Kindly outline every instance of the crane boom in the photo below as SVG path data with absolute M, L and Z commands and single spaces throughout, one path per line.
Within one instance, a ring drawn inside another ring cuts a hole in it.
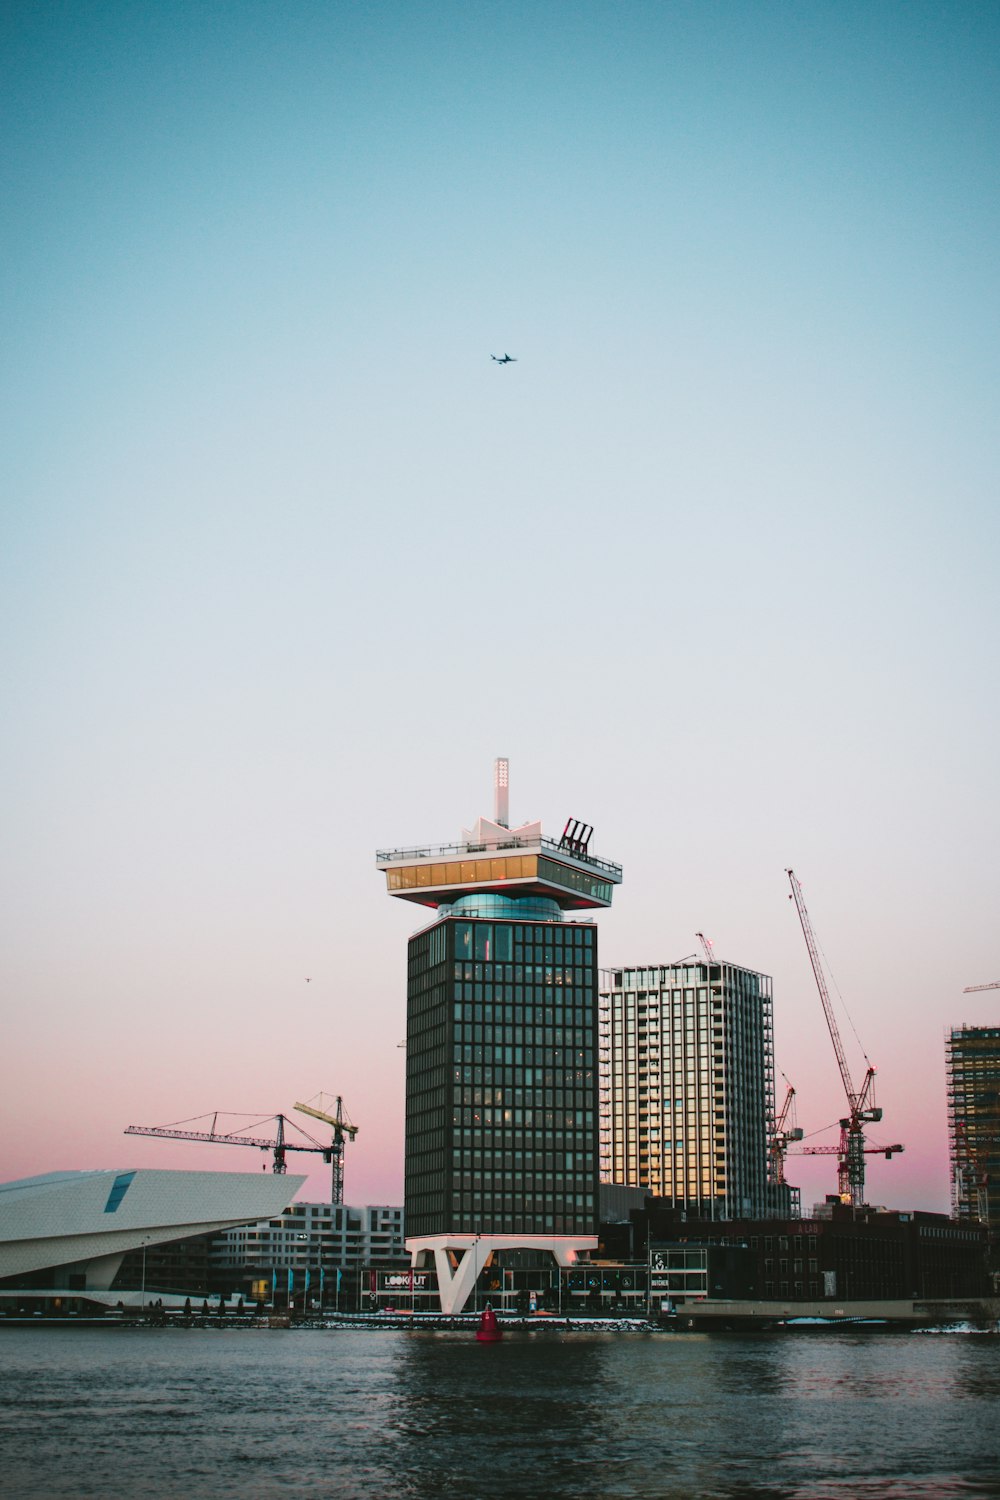
M 786 1079 L 787 1091 L 781 1108 L 774 1121 L 769 1143 L 769 1161 L 770 1181 L 777 1186 L 785 1184 L 784 1163 L 789 1143 L 803 1139 L 803 1130 L 798 1127 L 786 1127 L 796 1092 L 795 1087 Z
M 873 1154 L 884 1155 L 887 1160 L 896 1154 L 902 1153 L 905 1149 L 903 1145 L 897 1143 L 890 1146 L 865 1145 L 861 1148 L 864 1154 Z M 802 1147 L 792 1154 L 799 1155 L 839 1155 L 841 1151 L 840 1145 Z
M 331 1158 L 331 1149 L 308 1137 L 309 1144 L 287 1141 L 284 1128 L 287 1117 L 280 1114 L 273 1117 L 277 1124 L 275 1139 L 258 1137 L 240 1133 L 219 1133 L 214 1129 L 217 1114 L 213 1118 L 213 1129 L 208 1132 L 181 1129 L 177 1127 L 150 1127 L 130 1126 L 125 1129 L 125 1134 L 235 1145 L 250 1146 L 273 1152 L 273 1173 L 280 1174 L 286 1173 L 285 1153 L 289 1150 L 321 1153 L 328 1162 Z
M 345 1137 L 353 1141 L 358 1132 L 359 1127 L 350 1122 L 344 1111 L 342 1097 L 336 1096 L 334 1113 L 327 1112 L 305 1103 L 295 1102 L 296 1109 L 333 1127 L 333 1136 L 328 1160 L 332 1163 L 331 1202 L 335 1204 L 343 1204 Z
M 1000 981 L 968 986 L 963 989 L 963 993 L 971 993 L 996 989 L 1000 989 Z
M 775 1122 L 775 1129 L 776 1133 L 783 1131 L 787 1119 L 796 1093 L 795 1087 L 786 1079 L 787 1090 L 785 1098 L 780 1111 Z
M 788 868 L 787 872 L 806 944 L 841 1076 L 847 1098 L 852 1107 L 857 1106 L 859 1099 L 854 1089 L 829 994 L 816 940 L 805 904 L 800 884 L 792 870 Z

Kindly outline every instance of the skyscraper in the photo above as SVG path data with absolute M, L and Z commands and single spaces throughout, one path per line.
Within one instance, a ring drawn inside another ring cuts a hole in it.
M 436 909 L 434 921 L 411 937 L 408 947 L 405 1206 L 407 1245 L 416 1264 L 435 1264 L 443 1310 L 461 1310 L 488 1258 L 499 1265 L 515 1251 L 534 1252 L 564 1266 L 598 1242 L 597 935 L 593 923 L 574 914 L 608 906 L 622 870 L 590 854 L 591 827 L 570 819 L 558 841 L 543 837 L 539 822 L 508 828 L 506 759 L 496 764 L 494 818 L 481 818 L 456 844 L 378 852 L 377 865 L 386 872 L 388 893 Z
M 607 1182 L 644 1188 L 673 1205 L 706 1219 L 753 1218 L 797 1212 L 797 1192 L 768 1182 L 768 1140 L 774 1113 L 774 1085 L 771 983 L 769 977 L 734 964 L 700 962 L 693 957 L 665 966 L 603 971 L 600 995 L 601 1036 L 602 1178 Z
M 951 1029 L 946 1041 L 947 1093 L 954 1210 L 956 1218 L 1000 1225 L 1000 1192 L 995 1185 L 1000 1181 L 1000 1026 L 963 1026 Z

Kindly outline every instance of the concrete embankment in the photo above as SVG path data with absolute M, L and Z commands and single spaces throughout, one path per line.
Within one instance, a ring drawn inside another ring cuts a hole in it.
M 839 1326 L 914 1329 L 965 1325 L 995 1333 L 1000 1323 L 1000 1299 L 925 1300 L 915 1299 L 845 1301 L 764 1302 L 715 1300 L 689 1304 L 678 1309 L 675 1321 L 678 1327 L 708 1331 L 768 1329 L 777 1327 L 826 1328 Z

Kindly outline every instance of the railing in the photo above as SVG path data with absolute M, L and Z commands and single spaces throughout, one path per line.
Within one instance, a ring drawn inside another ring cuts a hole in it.
M 376 863 L 379 865 L 412 859 L 445 859 L 464 856 L 491 855 L 506 851 L 539 849 L 560 859 L 568 859 L 605 872 L 616 884 L 621 882 L 623 867 L 589 854 L 582 854 L 561 845 L 556 841 L 545 837 L 524 840 L 513 837 L 502 841 L 478 842 L 466 842 L 434 846 L 421 846 L 402 849 L 376 850 Z

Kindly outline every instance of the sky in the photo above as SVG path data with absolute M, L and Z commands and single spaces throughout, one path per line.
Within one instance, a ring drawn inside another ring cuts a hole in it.
M 1000 991 L 963 995 L 964 986 L 1000 979 L 997 768 L 1000 13 L 992 3 L 692 3 L 634 0 L 219 3 L 67 1 L 6 7 L 0 50 L 0 692 L 3 1180 L 54 1169 L 138 1166 L 258 1171 L 269 1160 L 250 1150 L 123 1137 L 125 1126 L 292 1115 L 294 1102 L 339 1095 L 360 1132 L 346 1154 L 348 1202 L 401 1202 L 406 937 L 425 917 L 386 895 L 375 849 L 454 839 L 491 805 L 492 758 L 511 758 L 511 816 L 557 836 L 569 815 L 594 825 L 593 852 L 623 864 L 624 881 L 599 923 L 602 964 L 663 964 L 697 950 L 700 929 L 722 957 L 774 976 L 776 1065 L 795 1086 L 798 1121 L 814 1144 L 834 1144 L 844 1095 L 784 870 L 795 868 L 827 963 L 853 1078 L 877 1065 L 878 1141 L 905 1143 L 901 1158 L 869 1158 L 869 1201 L 942 1211 L 949 1205 L 944 1064 L 947 1027 L 997 1021 Z M 837 1186 L 833 1159 L 790 1160 L 806 1208 Z M 322 1158 L 302 1155 L 312 1199 L 329 1190 Z

